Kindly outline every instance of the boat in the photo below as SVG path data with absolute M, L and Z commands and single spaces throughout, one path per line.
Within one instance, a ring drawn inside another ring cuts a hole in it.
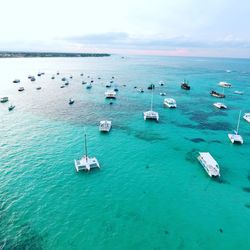
M 3 103 L 8 102 L 9 98 L 8 100 L 8 97 L 2 97 L 1 99 L 0 97 L 0 102 Z
M 70 98 L 69 101 L 69 105 L 71 105 L 75 102 L 73 98 Z
M 86 132 L 84 136 L 85 146 L 85 155 L 79 160 L 74 160 L 76 171 L 78 172 L 82 170 L 90 171 L 92 169 L 96 168 L 100 168 L 100 165 L 96 157 L 88 157 L 87 146 L 87 141 Z
M 81 73 L 80 76 L 83 76 L 85 74 Z
M 148 87 L 149 90 L 151 90 L 155 88 L 155 85 L 154 84 L 150 84 Z
M 60 88 L 65 88 L 65 85 L 61 85 Z
M 99 127 L 99 131 L 102 132 L 109 132 L 112 126 L 112 122 L 111 121 L 103 120 L 104 121 L 100 121 Z
M 36 79 L 33 75 L 30 79 L 30 81 L 35 81 Z
M 210 177 L 220 177 L 220 169 L 218 163 L 216 161 L 209 152 L 199 152 L 199 156 L 197 158 L 198 160 L 205 170 Z
M 110 91 L 106 91 L 105 94 L 106 98 L 113 99 L 117 98 L 116 97 L 116 92 L 112 90 Z
M 8 108 L 9 111 L 11 111 L 16 107 L 14 105 L 10 105 Z
M 166 92 L 161 92 L 160 95 L 162 96 L 166 96 Z
M 59 72 L 55 73 L 58 75 L 61 73 Z
M 95 80 L 91 80 L 91 83 L 95 82 L 93 81 Z
M 160 81 L 159 84 L 160 86 L 164 86 L 164 82 L 162 81 Z
M 74 78 L 72 77 L 74 76 L 70 75 L 70 79 Z
M 243 95 L 245 93 L 242 91 L 236 91 L 238 90 L 234 91 L 234 93 L 239 95 Z
M 13 83 L 20 83 L 20 80 L 19 79 L 15 79 L 14 78 Z
M 90 83 L 86 85 L 86 89 L 91 89 L 92 88 L 92 84 Z
M 110 82 L 109 84 L 108 82 L 105 87 L 108 88 L 112 87 L 111 86 Z
M 144 120 L 151 119 L 158 121 L 159 120 L 159 116 L 158 112 L 153 111 L 153 90 L 152 88 L 151 102 L 151 106 L 149 111 L 147 111 L 143 112 L 144 118 Z
M 232 143 L 243 144 L 244 141 L 243 140 L 242 136 L 238 134 L 240 122 L 241 115 L 241 111 L 240 110 L 239 114 L 237 126 L 236 131 L 235 129 L 233 134 L 228 134 L 228 136 L 230 140 Z
M 212 105 L 219 109 L 227 109 L 227 106 L 224 104 L 220 102 L 217 102 Z
M 210 92 L 210 95 L 218 98 L 225 98 L 225 94 L 222 94 L 217 92 L 213 90 Z
M 114 91 L 117 92 L 120 90 L 118 88 L 114 88 Z
M 221 87 L 228 88 L 232 87 L 232 84 L 231 84 L 227 82 L 221 81 L 223 82 L 219 82 L 218 85 Z
M 84 84 L 88 84 L 87 83 L 86 81 L 82 81 L 83 86 Z
M 52 76 L 51 79 L 54 80 L 55 78 L 55 76 Z
M 69 84 L 69 82 L 67 80 L 65 83 L 65 86 L 68 86 Z
M 42 74 L 43 73 L 39 73 L 36 75 L 40 77 Z
M 35 89 L 37 90 L 41 90 L 41 87 L 40 86 Z
M 140 88 L 136 90 L 139 92 L 142 93 L 144 93 L 144 92 L 143 88 Z
M 60 80 L 65 81 L 67 80 L 66 77 L 64 77 Z
M 250 113 L 245 113 L 243 117 L 246 121 L 250 123 Z
M 19 88 L 18 89 L 19 92 L 24 91 L 24 87 L 21 87 Z
M 188 80 L 187 82 L 184 78 L 184 80 L 181 84 L 181 88 L 185 90 L 190 90 L 191 88 L 188 83 Z
M 177 107 L 175 99 L 171 98 L 165 98 L 164 101 L 164 106 L 171 108 L 176 108 Z

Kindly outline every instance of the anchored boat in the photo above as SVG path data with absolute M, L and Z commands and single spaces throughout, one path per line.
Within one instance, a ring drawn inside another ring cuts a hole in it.
M 209 152 L 199 152 L 199 156 L 197 158 L 198 160 L 205 170 L 210 177 L 220 177 L 220 171 L 218 163 L 215 160 Z

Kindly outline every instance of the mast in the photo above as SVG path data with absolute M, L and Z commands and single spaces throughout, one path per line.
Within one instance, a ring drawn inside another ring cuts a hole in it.
M 238 120 L 236 132 L 238 134 L 239 127 L 241 115 L 241 111 L 240 109 Z
M 84 135 L 85 147 L 85 156 L 87 160 L 87 142 L 86 131 Z
M 150 109 L 152 112 L 153 102 L 153 88 L 152 88 L 151 101 L 151 109 Z

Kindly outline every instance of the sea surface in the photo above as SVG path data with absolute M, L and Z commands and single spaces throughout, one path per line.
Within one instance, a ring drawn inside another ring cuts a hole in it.
M 241 118 L 239 132 L 244 140 L 244 145 L 233 145 L 229 140 L 227 134 L 236 128 L 239 112 L 250 112 L 250 60 L 244 59 L 183 58 L 179 57 L 126 56 L 114 55 L 110 57 L 96 58 L 20 58 L 0 59 L 0 97 L 9 96 L 9 102 L 0 104 L 0 249 L 81 249 L 92 250 L 115 249 L 119 250 L 130 249 L 156 250 L 165 249 L 250 249 L 250 124 Z M 74 160 L 82 157 L 84 153 L 84 130 L 87 134 L 88 153 L 99 160 L 102 169 L 88 172 L 75 172 Z M 198 152 L 209 151 L 220 165 L 221 180 L 212 180 L 197 161 Z M 151 92 L 146 87 L 152 83 L 156 85 L 153 101 L 153 109 L 159 113 L 160 118 L 159 122 L 143 121 L 143 112 L 150 109 Z M 114 75 L 114 82 L 112 88 L 116 87 L 120 90 L 112 106 L 105 98 L 106 85 L 111 79 Z M 213 89 L 222 93 L 223 89 L 217 85 L 221 81 L 229 81 L 234 87 L 225 90 L 226 98 L 222 100 L 211 97 L 208 93 Z M 101 134 L 98 129 L 99 122 L 104 119 L 112 120 L 113 128 L 109 134 Z M 163 104 L 164 96 L 159 96 L 160 91 L 177 100 L 177 109 L 164 108 Z M 218 110 L 211 104 L 221 100 L 228 106 L 228 110 Z M 190 91 L 181 90 L 180 85 L 184 78 L 188 80 L 191 87 Z M 93 88 L 89 90 L 82 84 L 83 80 L 89 82 L 94 79 Z M 69 86 L 60 88 L 64 76 L 69 79 Z M 35 75 L 36 81 L 31 83 L 27 75 Z M 13 103 L 17 108 L 9 112 L 7 107 Z M 135 87 L 146 89 L 144 93 L 138 93 Z M 73 105 L 68 104 L 69 97 L 76 99 Z M 22 83 L 16 84 L 11 81 L 18 77 Z M 243 95 L 234 94 L 235 90 L 244 91 Z M 21 85 L 26 89 L 22 93 L 17 90 Z M 40 72 L 46 72 L 40 78 L 36 75 Z M 158 81 L 164 81 L 165 85 L 161 87 Z M 42 89 L 36 90 L 39 85 Z

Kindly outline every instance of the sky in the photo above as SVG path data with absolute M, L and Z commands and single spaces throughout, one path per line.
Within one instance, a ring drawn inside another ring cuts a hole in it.
M 40 51 L 63 52 L 100 52 L 124 54 L 135 54 L 177 56 L 197 56 L 230 57 L 250 58 L 250 34 L 249 30 L 250 18 L 250 0 L 211 0 L 207 1 L 195 0 L 78 0 L 0 0 L 1 11 L 0 20 L 0 51 L 12 50 L 17 51 Z

